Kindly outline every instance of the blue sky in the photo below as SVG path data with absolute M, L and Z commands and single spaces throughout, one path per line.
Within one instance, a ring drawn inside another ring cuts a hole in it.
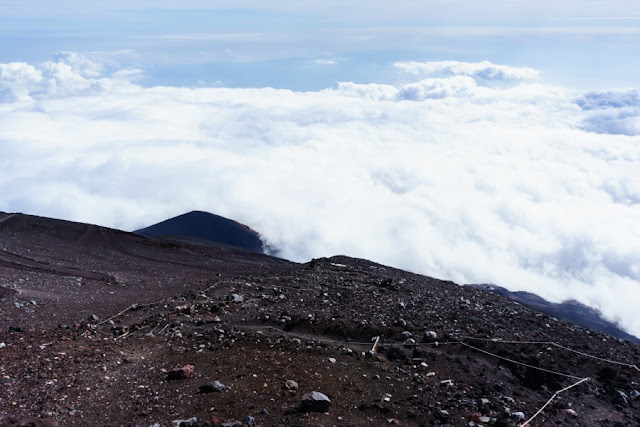
M 0 211 L 21 212 L 134 230 L 192 210 L 210 211 L 248 224 L 284 257 L 298 261 L 338 254 L 360 257 L 459 283 L 494 283 L 511 289 L 533 292 L 556 302 L 572 298 L 598 309 L 632 333 L 640 337 L 640 227 L 640 7 L 629 1 L 470 1 L 464 0 L 299 2 L 241 0 L 228 2 L 183 0 L 178 10 L 169 1 L 0 1 Z
M 472 61 L 488 60 L 496 63 L 533 67 L 544 73 L 546 80 L 585 88 L 616 87 L 638 87 L 640 62 L 640 8 L 632 1 L 473 1 L 455 0 L 378 2 L 350 1 L 303 2 L 299 6 L 284 2 L 242 1 L 229 2 L 209 1 L 156 2 L 38 1 L 22 2 L 5 0 L 0 2 L 0 56 L 3 62 L 20 61 L 35 62 L 49 60 L 55 52 L 70 51 L 119 67 L 135 67 L 145 70 L 143 84 L 215 85 L 260 87 L 267 86 L 305 90 L 335 86 L 338 81 L 391 82 L 399 78 L 387 66 L 397 61 L 424 61 L 447 60 Z

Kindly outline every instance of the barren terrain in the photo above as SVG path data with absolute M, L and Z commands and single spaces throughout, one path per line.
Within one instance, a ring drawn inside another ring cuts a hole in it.
M 96 226 L 22 215 L 0 214 L 0 412 L 3 425 L 90 425 L 100 426 L 241 425 L 361 426 L 386 425 L 516 426 L 531 418 L 558 391 L 567 387 L 529 425 L 634 426 L 640 425 L 640 346 L 590 331 L 524 307 L 500 296 L 353 258 L 335 257 L 298 264 L 221 245 L 161 241 Z M 316 390 L 331 401 L 302 404 L 303 396 Z

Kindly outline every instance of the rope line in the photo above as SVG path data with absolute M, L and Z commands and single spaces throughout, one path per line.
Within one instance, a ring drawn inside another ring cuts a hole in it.
M 462 342 L 458 342 L 462 345 L 471 348 L 475 350 L 497 358 L 503 360 L 520 365 L 533 369 L 553 374 L 575 379 L 582 379 L 582 377 L 578 377 L 573 375 L 566 374 L 538 367 L 511 359 L 501 356 L 473 346 L 469 344 Z
M 497 339 L 490 339 L 470 337 L 462 337 L 465 339 L 497 343 L 504 344 L 523 344 L 546 345 L 551 345 L 570 352 L 581 355 L 586 357 L 605 362 L 619 365 L 624 366 L 640 371 L 637 365 L 613 360 L 591 355 L 590 354 L 563 346 L 555 342 L 549 341 L 505 341 Z
M 463 336 L 460 341 L 428 343 L 415 343 L 410 345 L 419 346 L 434 346 L 450 344 L 463 344 L 482 352 L 490 353 L 485 351 L 463 343 L 464 340 L 472 340 L 490 342 L 504 344 L 519 344 L 550 345 L 586 357 L 605 362 L 621 366 L 625 366 L 640 372 L 640 368 L 637 365 L 613 360 L 591 355 L 587 353 L 569 348 L 552 341 L 509 341 L 497 339 L 491 339 Z M 138 308 L 149 306 L 168 301 L 172 298 L 167 298 L 145 304 L 133 305 L 118 313 L 96 324 L 101 325 L 125 313 L 135 307 Z M 242 280 L 219 280 L 204 289 L 199 291 L 204 294 L 221 284 L 239 284 Z M 370 345 L 370 343 L 350 342 L 307 337 L 299 335 L 304 338 L 324 342 L 333 343 L 340 342 L 344 344 L 355 345 Z M 310 289 L 302 289 L 284 285 L 279 287 L 300 290 L 312 290 Z M 394 345 L 394 343 L 381 343 L 378 345 L 385 346 Z M 278 330 L 283 333 L 287 333 L 274 327 L 268 327 L 271 329 Z M 395 344 L 401 345 L 404 343 L 396 343 Z
M 132 310 L 134 311 L 140 308 L 157 304 L 170 300 L 172 298 L 164 298 L 166 299 L 159 300 L 152 302 L 144 304 L 133 304 L 128 307 L 120 312 L 96 324 L 98 326 L 99 326 L 119 316 L 124 314 L 128 311 Z
M 519 425 L 519 427 L 527 427 L 531 421 L 537 417 L 544 409 L 546 407 L 552 402 L 555 397 L 561 393 L 566 391 L 582 383 L 591 380 L 587 377 L 582 379 L 575 383 L 556 392 L 553 395 L 535 414 L 526 421 Z
M 608 359 L 595 356 L 579 351 L 568 348 L 556 343 L 551 343 L 557 347 L 583 356 L 602 361 L 623 366 L 626 366 L 634 369 L 640 372 L 640 370 L 637 365 L 620 362 Z
M 366 342 L 350 341 L 346 341 L 334 339 L 325 339 L 317 337 L 313 337 L 298 333 L 286 331 L 273 326 L 251 325 L 240 325 L 225 323 L 224 325 L 228 327 L 232 327 L 240 329 L 267 329 L 276 331 L 283 334 L 314 341 L 332 343 L 337 343 L 347 345 L 352 345 L 371 346 L 374 341 Z M 394 342 L 384 343 L 380 342 L 378 346 L 408 345 L 412 347 L 440 346 L 447 345 L 460 344 L 460 341 L 451 341 L 447 342 L 419 343 L 406 344 L 401 342 Z
M 480 338 L 468 336 L 463 336 L 462 339 L 465 340 L 467 339 L 472 340 L 480 341 L 497 343 L 506 344 L 545 344 L 550 345 L 554 343 L 550 341 L 519 341 L 513 340 L 511 341 L 494 338 L 491 339 L 487 338 Z
M 97 323 L 98 326 L 103 324 L 117 317 L 122 315 L 131 310 L 136 310 L 143 307 L 151 306 L 162 303 L 170 301 L 175 297 L 169 297 L 163 299 L 144 304 L 133 304 L 123 310 L 104 320 Z M 221 283 L 224 283 L 221 281 L 219 281 L 205 289 L 201 291 L 203 294 L 207 292 L 215 287 Z
M 534 369 L 554 374 L 576 379 L 581 379 L 578 377 L 544 369 L 503 357 L 463 342 L 465 340 L 472 340 L 504 344 L 521 344 L 544 345 L 551 345 L 566 351 L 604 362 L 628 367 L 640 372 L 640 368 L 636 365 L 599 357 L 558 344 L 552 341 L 510 341 L 498 339 L 479 338 L 467 336 L 463 336 L 460 341 L 425 343 L 418 343 L 408 344 L 417 347 L 424 347 L 444 345 L 460 344 L 466 346 L 475 350 L 512 363 L 519 364 Z M 227 325 L 232 327 L 253 329 L 262 328 L 274 330 L 284 334 L 327 343 L 337 343 L 349 345 L 357 345 L 370 346 L 371 342 L 354 342 L 310 337 L 285 331 L 272 326 L 236 325 Z M 96 324 L 99 326 L 131 310 L 166 302 L 172 298 L 167 298 L 145 304 L 135 304 L 130 306 L 118 313 Z M 200 292 L 205 293 L 225 281 L 219 281 Z M 382 346 L 402 345 L 405 343 L 378 343 Z
M 465 346 L 480 352 L 502 360 L 527 367 L 536 370 L 578 380 L 583 379 L 580 377 L 538 367 L 511 359 L 495 354 L 460 341 L 444 343 L 445 344 L 457 344 Z M 259 326 L 239 325 L 231 325 L 229 324 L 226 326 L 240 328 L 260 328 L 273 330 L 288 335 L 315 341 L 337 344 L 335 343 L 355 345 L 371 345 L 371 342 L 365 343 L 345 342 L 345 341 L 315 338 L 282 330 L 271 326 L 267 326 L 263 327 Z M 378 345 L 392 345 L 396 343 L 381 344 Z M 415 346 L 419 344 L 411 344 Z

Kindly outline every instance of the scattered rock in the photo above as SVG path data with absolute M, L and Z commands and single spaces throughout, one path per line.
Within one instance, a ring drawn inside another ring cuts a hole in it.
M 1 300 L 16 317 L 4 319 L 5 336 L 0 335 L 0 414 L 35 414 L 52 418 L 65 425 L 101 425 L 126 417 L 144 427 L 166 425 L 216 426 L 285 425 L 382 425 L 389 424 L 415 425 L 516 426 L 564 383 L 560 378 L 496 360 L 481 352 L 450 345 L 434 348 L 437 340 L 455 342 L 467 336 L 487 340 L 473 343 L 486 351 L 555 371 L 594 377 L 594 383 L 554 400 L 544 417 L 555 423 L 590 425 L 596 420 L 622 420 L 631 425 L 639 418 L 638 380 L 623 369 L 612 367 L 605 375 L 594 375 L 604 363 L 565 355 L 547 344 L 505 345 L 499 341 L 553 341 L 597 356 L 634 364 L 640 354 L 633 346 L 594 332 L 591 337 L 554 319 L 554 333 L 543 327 L 549 318 L 518 305 L 518 315 L 505 322 L 515 307 L 499 298 L 477 294 L 464 288 L 413 275 L 402 294 L 376 286 L 380 277 L 370 272 L 364 261 L 353 261 L 353 268 L 327 270 L 325 264 L 311 271 L 287 264 L 269 274 L 262 255 L 247 265 L 254 272 L 238 279 L 233 269 L 197 247 L 188 249 L 209 264 L 191 275 L 192 258 L 180 255 L 183 249 L 172 247 L 176 263 L 149 263 L 138 257 L 121 277 L 131 276 L 130 291 L 137 284 L 159 290 L 154 277 L 141 275 L 148 269 L 174 287 L 171 295 L 119 295 L 116 288 L 106 289 L 114 296 L 81 312 L 40 321 L 37 315 L 53 312 L 53 299 L 14 310 L 10 300 Z M 149 243 L 135 253 L 145 256 L 159 254 L 158 259 L 171 259 L 171 253 L 157 252 L 161 246 Z M 108 397 L 120 396 L 117 406 L 94 412 L 89 408 Z M 146 303 L 138 310 L 122 310 L 132 299 Z M 540 377 L 536 389 L 521 386 L 528 377 Z M 10 325 L 25 324 L 24 334 L 6 332 Z M 211 268 L 219 268 L 225 278 L 214 284 Z M 324 398 L 302 400 L 302 394 L 313 391 Z M 100 313 L 101 322 L 86 321 L 92 312 Z M 381 336 L 375 352 L 370 352 L 373 336 Z M 86 263 L 84 270 L 103 268 L 103 264 Z M 464 317 L 457 310 L 461 300 L 468 308 Z M 101 284 L 87 281 L 86 289 L 100 288 Z M 124 340 L 111 339 L 137 329 Z M 407 303 L 403 311 L 397 308 L 400 299 Z M 73 327 L 54 327 L 63 320 Z M 397 284 L 399 272 L 389 270 Z M 52 275 L 53 282 L 68 280 Z M 617 389 L 625 393 L 627 407 Z M 412 340 L 429 342 L 420 346 Z
M 434 331 L 428 331 L 424 333 L 423 338 L 423 342 L 431 343 L 436 341 L 438 336 L 437 337 L 437 333 Z
M 476 400 L 476 404 L 479 406 L 483 406 L 489 404 L 489 399 L 485 398 L 481 398 Z
M 522 412 L 515 412 L 511 413 L 511 418 L 513 418 L 519 420 L 525 420 L 525 414 Z
M 188 364 L 180 368 L 175 368 L 168 372 L 167 375 L 166 380 L 170 381 L 173 380 L 180 380 L 190 378 L 192 377 L 195 369 L 193 365 Z
M 491 417 L 482 415 L 481 413 L 477 413 L 473 415 L 473 420 L 475 423 L 486 424 L 487 424 L 491 422 Z
M 449 419 L 450 415 L 447 410 L 440 410 L 435 413 L 435 418 L 439 420 L 444 423 L 447 423 Z
M 298 384 L 296 381 L 292 380 L 286 380 L 283 386 L 283 389 L 289 390 L 293 391 L 298 389 Z
M 18 333 L 23 333 L 27 331 L 27 329 L 23 326 L 15 325 L 11 325 L 13 326 L 9 326 L 9 332 Z
M 231 419 L 225 420 L 221 418 L 217 417 L 213 417 L 211 421 L 213 426 L 216 427 L 240 427 L 245 425 L 247 425 L 237 420 Z M 208 424 L 203 424 L 206 425 L 210 425 Z
M 625 405 L 629 405 L 626 393 L 623 393 L 625 392 L 621 390 L 617 390 L 618 396 L 621 398 Z
M 331 402 L 329 398 L 324 394 L 316 391 L 311 392 L 303 395 L 302 397 L 302 401 L 298 409 L 301 412 L 328 412 L 331 406 Z
M 181 420 L 180 419 L 172 421 L 172 426 L 177 427 L 194 427 L 199 424 L 198 423 L 198 418 L 196 417 L 192 417 L 192 418 Z
M 228 302 L 236 303 L 240 303 L 244 302 L 244 298 L 242 295 L 234 293 L 230 295 L 226 298 Z
M 188 304 L 186 305 L 175 306 L 175 312 L 189 315 L 192 313 L 192 306 Z
M 221 392 L 225 391 L 227 387 L 222 383 L 220 381 L 216 380 L 205 384 L 199 387 L 199 392 L 204 394 L 208 393 L 217 392 Z

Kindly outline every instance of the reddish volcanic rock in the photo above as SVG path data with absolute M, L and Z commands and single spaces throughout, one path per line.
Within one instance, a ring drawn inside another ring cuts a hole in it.
M 171 370 L 167 373 L 166 380 L 170 381 L 173 380 L 179 380 L 191 378 L 194 374 L 195 366 L 191 365 L 186 365 L 180 368 L 175 368 Z

